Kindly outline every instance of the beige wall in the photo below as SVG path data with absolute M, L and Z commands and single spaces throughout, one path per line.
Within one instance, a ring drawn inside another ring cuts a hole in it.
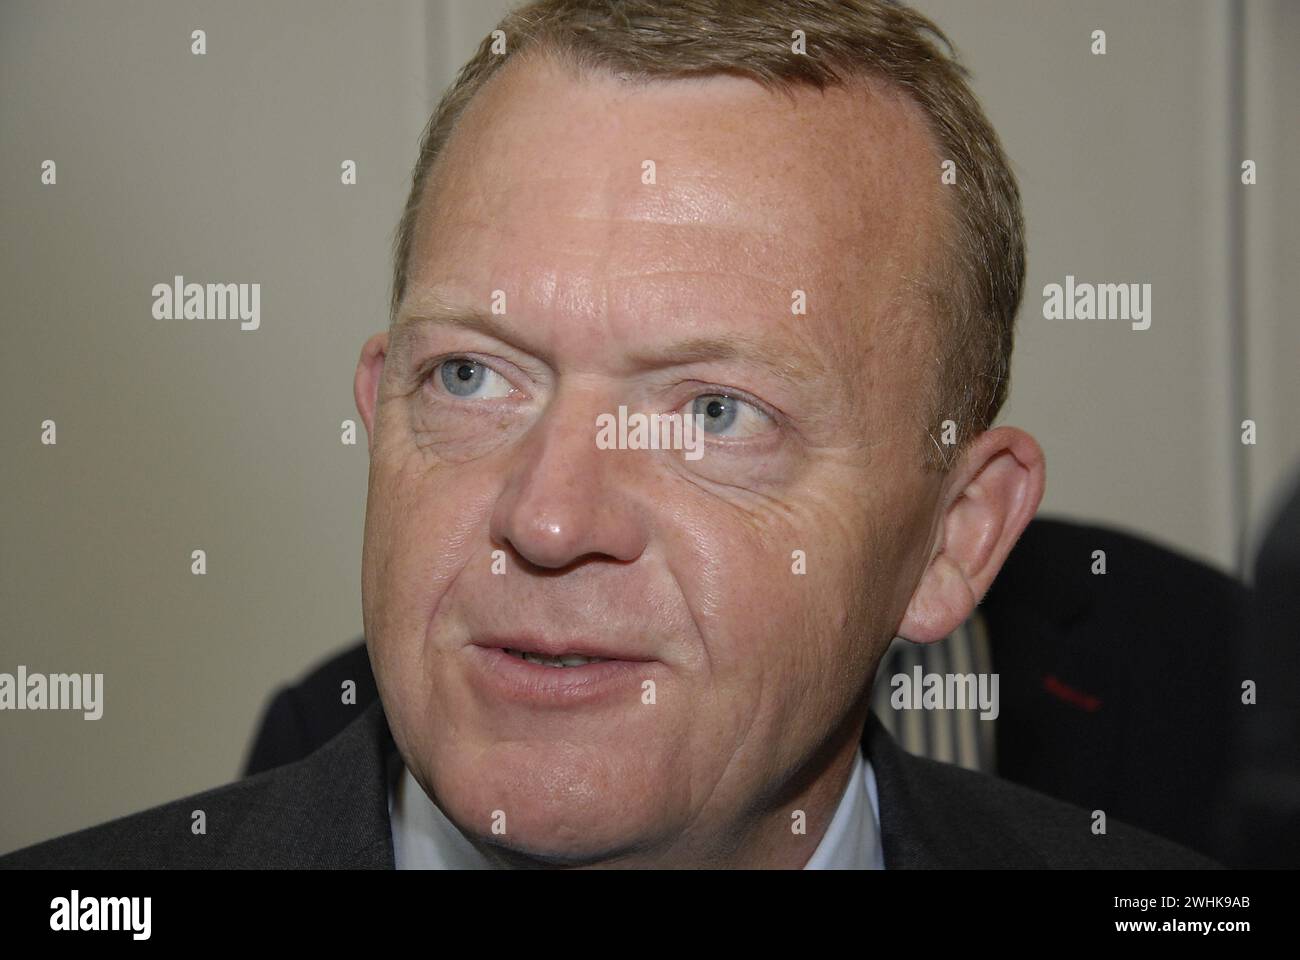
M 1242 531 L 1252 537 L 1267 511 L 1270 494 L 1300 463 L 1300 328 L 1294 312 L 1297 194 L 1288 184 L 1283 158 L 1295 155 L 1295 124 L 1283 93 L 1295 89 L 1300 20 L 1294 5 L 1266 0 L 1241 4 L 1248 52 L 1244 91 L 1235 95 L 1228 43 L 1234 4 L 1167 0 L 1066 3 L 922 0 L 917 5 L 946 29 L 976 72 L 976 87 L 1020 175 L 1028 229 L 1028 283 L 1020 320 L 1011 398 L 1001 420 L 1026 427 L 1039 438 L 1047 454 L 1048 484 L 1042 511 L 1106 521 L 1136 530 L 1226 569 L 1238 569 Z M 1152 282 L 1154 313 L 1150 330 L 1134 331 L 1126 323 L 1043 320 L 1042 287 L 1069 274 L 1080 280 Z M 1247 311 L 1234 311 L 1231 293 L 1236 262 L 1245 275 Z M 1248 188 L 1238 181 L 1240 159 L 1256 159 L 1261 182 Z M 1232 204 L 1242 205 L 1246 231 L 1240 247 L 1232 242 Z M 1248 417 L 1258 421 L 1257 445 L 1242 446 L 1239 424 Z M 1107 55 L 1092 56 L 1087 43 L 1094 29 L 1107 31 Z M 1246 134 L 1234 147 L 1234 104 L 1240 100 Z
M 1257 449 L 1249 451 L 1248 478 L 1251 547 L 1256 546 L 1263 524 L 1268 521 L 1286 477 L 1293 481 L 1300 467 L 1300 272 L 1296 269 L 1300 244 L 1300 195 L 1287 165 L 1300 155 L 1300 125 L 1296 121 L 1295 93 L 1300 87 L 1300 4 L 1289 2 L 1252 2 L 1246 4 L 1245 44 L 1249 54 L 1245 64 L 1245 94 L 1242 114 L 1244 150 L 1270 178 L 1269 190 L 1253 189 L 1243 194 L 1245 229 L 1241 251 L 1246 318 L 1244 349 L 1241 354 L 1247 412 L 1259 422 L 1262 438 Z
M 501 2 L 9 3 L 0 6 L 0 215 L 4 416 L 0 512 L 0 670 L 104 672 L 106 713 L 94 723 L 69 713 L 0 712 L 0 852 L 212 786 L 234 777 L 268 691 L 360 633 L 359 562 L 366 475 L 365 444 L 341 445 L 339 422 L 352 417 L 351 374 L 362 339 L 385 323 L 389 247 L 420 133 L 435 97 L 506 4 Z M 1040 437 L 1050 462 L 1046 510 L 1129 526 L 1227 569 L 1236 564 L 1243 510 L 1253 525 L 1300 451 L 1295 190 L 1286 190 L 1283 160 L 1297 151 L 1284 93 L 1296 89 L 1300 14 L 1282 0 L 1245 4 L 1245 108 L 1235 114 L 1226 2 L 1015 3 L 924 0 L 963 51 L 1021 177 L 1029 229 L 1029 281 L 1007 416 Z M 1068 274 L 1096 281 L 1153 283 L 1153 327 L 1043 321 L 1041 287 Z M 261 329 L 242 333 L 236 321 L 153 320 L 151 287 L 179 273 L 196 282 L 261 282 Z M 1242 154 L 1258 160 L 1261 184 L 1241 189 L 1229 164 L 1235 115 L 1241 119 Z M 1242 450 L 1234 395 L 1261 426 L 1259 446 Z M 1234 338 L 1230 296 L 1237 262 L 1246 309 Z M 1086 53 L 1091 29 L 1107 29 L 1110 52 L 1103 59 Z M 1246 233 L 1236 247 L 1228 230 L 1233 202 L 1242 203 Z M 190 575 L 190 551 L 207 550 L 207 576 Z M 358 185 L 339 184 L 340 162 L 357 161 Z M 207 55 L 190 55 L 192 29 L 207 30 Z M 39 444 L 40 423 L 57 421 L 57 446 Z M 39 184 L 43 160 L 57 161 L 58 185 Z

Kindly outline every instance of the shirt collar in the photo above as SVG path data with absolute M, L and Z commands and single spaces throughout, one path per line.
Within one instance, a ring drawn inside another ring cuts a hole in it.
M 884 869 L 882 846 L 880 842 L 878 793 L 873 770 L 860 748 L 855 753 L 855 762 L 846 788 L 829 826 L 817 848 L 805 866 L 805 870 L 828 869 Z

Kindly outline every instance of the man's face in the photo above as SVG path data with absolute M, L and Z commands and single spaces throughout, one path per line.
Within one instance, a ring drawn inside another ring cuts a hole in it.
M 844 783 L 875 662 L 895 630 L 927 559 L 940 486 L 921 467 L 928 326 L 906 281 L 921 276 L 938 245 L 938 161 L 915 107 L 873 87 L 778 95 L 737 77 L 631 85 L 610 77 L 577 78 L 546 61 L 512 65 L 474 100 L 445 151 L 420 214 L 405 298 L 387 348 L 373 421 L 363 572 L 365 631 L 391 730 L 413 775 L 463 831 L 510 850 L 562 861 L 669 862 L 675 857 L 722 860 L 736 849 L 791 844 L 790 811 Z M 703 451 L 600 448 L 597 417 L 629 413 L 705 413 Z M 609 662 L 562 667 L 529 663 L 505 650 L 532 647 L 605 656 Z

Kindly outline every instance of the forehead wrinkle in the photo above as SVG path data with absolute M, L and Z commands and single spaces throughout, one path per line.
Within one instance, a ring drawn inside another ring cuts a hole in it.
M 825 380 L 831 369 L 813 352 L 794 343 L 786 345 L 777 343 L 772 339 L 737 333 L 730 333 L 719 337 L 694 337 L 659 347 L 634 351 L 627 360 L 634 370 L 657 369 L 690 364 L 734 359 L 760 366 L 781 381 L 794 388 L 806 389 L 810 381 L 817 382 Z
M 504 209 L 516 212 L 539 208 L 554 216 L 558 197 L 570 210 L 558 215 L 577 220 L 598 219 L 602 221 L 672 225 L 702 225 L 720 229 L 753 230 L 770 219 L 745 205 L 739 192 L 732 185 L 733 177 L 720 174 L 675 174 L 674 181 L 645 185 L 626 169 L 608 167 L 581 173 L 549 174 L 531 171 L 527 181 L 496 184 L 490 194 L 483 188 L 474 200 L 491 216 Z M 473 174 L 476 182 L 499 172 L 489 161 Z M 598 211 L 596 216 L 586 215 L 592 208 Z
M 791 289 L 789 284 L 775 280 L 770 276 L 764 276 L 731 270 L 717 269 L 681 269 L 665 268 L 652 270 L 630 269 L 625 272 L 613 273 L 611 279 L 616 280 L 633 281 L 643 279 L 669 277 L 686 278 L 697 277 L 735 281 L 745 280 L 749 283 L 774 286 L 780 290 L 786 300 Z

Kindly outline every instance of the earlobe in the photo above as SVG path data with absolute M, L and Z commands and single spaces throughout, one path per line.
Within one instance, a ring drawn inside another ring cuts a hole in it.
M 958 565 L 944 552 L 940 552 L 931 561 L 912 597 L 897 634 L 913 642 L 926 643 L 938 641 L 949 635 L 973 610 L 979 599 L 972 592 L 970 583 Z
M 388 343 L 388 334 L 385 332 L 373 335 L 363 346 L 354 377 L 354 399 L 359 414 L 367 431 L 368 447 L 373 451 L 374 419 L 378 404 L 378 392 L 382 378 Z
M 1045 464 L 1041 449 L 1031 435 L 1012 427 L 1002 427 L 986 432 L 973 441 L 954 470 L 952 494 L 948 499 L 940 523 L 940 548 L 924 571 L 897 632 L 913 642 L 934 642 L 947 636 L 969 617 L 990 586 L 1018 538 L 1038 509 L 1045 484 Z

